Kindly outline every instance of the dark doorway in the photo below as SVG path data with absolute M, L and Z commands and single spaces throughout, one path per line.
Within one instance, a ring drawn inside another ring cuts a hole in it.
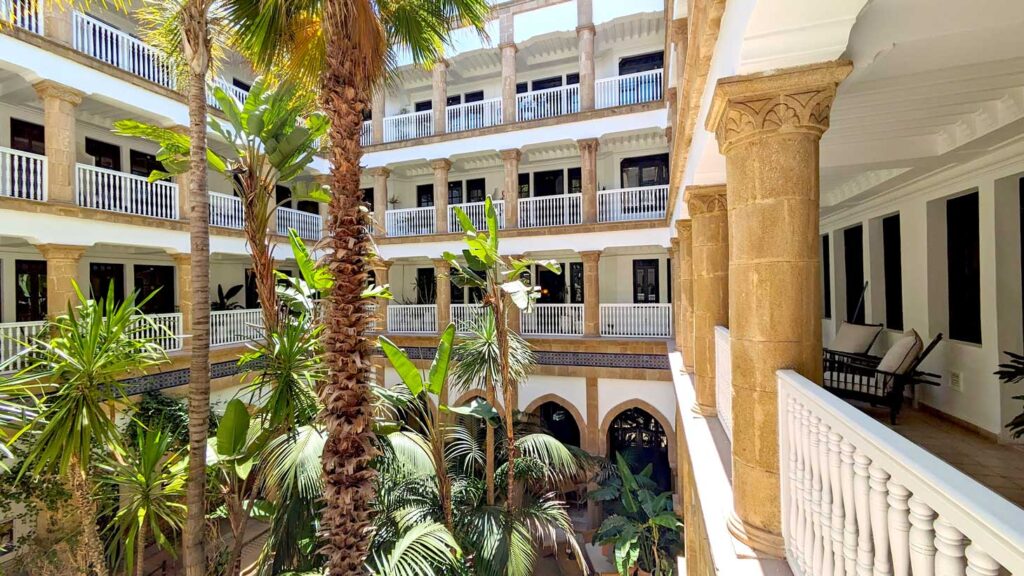
M 244 287 L 245 293 L 245 309 L 254 309 L 259 308 L 259 300 L 254 272 L 251 268 L 245 268 L 245 274 Z
M 145 314 L 162 314 L 174 312 L 175 270 L 173 266 L 151 265 L 135 265 L 133 268 L 135 289 L 139 294 L 140 300 L 154 294 L 141 308 Z
M 982 344 L 980 277 L 980 239 L 979 196 L 977 191 L 951 199 L 946 202 L 947 234 L 947 261 L 949 329 L 950 339 L 977 344 Z
M 664 52 L 661 51 L 652 53 L 628 57 L 620 59 L 618 69 L 620 75 L 630 74 L 647 71 L 662 69 L 664 68 Z
M 564 444 L 570 446 L 580 447 L 581 434 L 578 424 L 571 412 L 556 402 L 549 401 L 540 405 L 535 412 L 550 435 Z
M 537 301 L 539 303 L 565 303 L 565 267 L 561 268 L 560 272 L 556 273 L 538 265 L 537 270 L 537 282 L 540 289 L 540 295 Z
M 569 188 L 569 194 L 578 194 L 582 193 L 582 171 L 580 167 L 567 169 Z
M 11 118 L 10 122 L 11 134 L 11 147 L 16 150 L 41 155 L 45 155 L 45 133 L 42 125 Z
M 237 88 L 238 88 L 247 92 L 251 91 L 251 84 L 245 82 L 236 78 L 232 78 L 232 85 Z
M 570 303 L 579 304 L 584 303 L 585 286 L 584 285 L 584 266 L 582 262 L 571 262 L 569 268 Z
M 467 197 L 466 201 L 471 203 L 476 202 L 481 202 L 485 201 L 486 195 L 486 182 L 484 178 L 480 178 L 478 179 L 471 179 L 466 182 L 466 191 Z
M 660 291 L 659 278 L 659 263 L 657 259 L 642 259 L 633 261 L 633 303 L 658 303 Z
M 423 184 L 417 185 L 416 189 L 417 207 L 421 208 L 424 207 L 430 207 L 434 206 L 433 184 Z
M 47 313 L 47 295 L 46 291 L 47 279 L 47 268 L 46 261 L 26 260 L 15 260 L 15 278 L 16 298 L 15 321 L 20 322 L 25 322 L 45 320 Z M 62 309 L 67 304 L 62 302 Z
M 423 101 L 419 101 L 414 104 L 414 108 L 415 112 L 427 111 L 432 109 L 432 100 L 427 100 Z
M 164 171 L 162 163 L 158 162 L 154 155 L 134 150 L 130 150 L 130 174 L 148 178 L 154 171 Z
M 432 304 L 436 303 L 436 285 L 435 270 L 432 268 L 417 268 L 416 273 L 415 287 L 416 297 L 416 304 L 424 305 L 425 304 Z
M 113 296 L 116 303 L 121 303 L 124 298 L 124 266 L 121 264 L 103 263 L 92 263 L 90 266 L 90 276 L 91 298 L 98 301 L 106 298 L 111 285 L 113 286 Z
M 886 327 L 893 330 L 903 330 L 903 302 L 901 250 L 901 237 L 900 218 L 899 213 L 882 219 L 884 285 L 886 318 L 885 323 Z
M 531 187 L 530 180 L 530 173 L 519 173 L 518 176 L 518 192 L 519 190 L 518 198 L 526 198 L 530 196 Z
M 94 166 L 102 168 L 117 171 L 121 171 L 121 158 L 120 147 L 116 145 L 89 138 L 86 138 L 85 145 L 87 155 L 94 156 Z
M 556 170 L 535 172 L 533 175 L 533 197 L 539 197 L 565 194 L 565 171 L 560 169 Z
M 9 188 L 12 196 L 19 198 L 30 198 L 41 200 L 42 196 L 35 196 L 43 191 L 43 182 L 45 178 L 45 167 L 31 162 L 14 162 L 7 166 Z M 10 122 L 11 128 L 11 145 L 14 150 L 40 155 L 45 155 L 44 126 L 11 118 Z
M 651 477 L 662 491 L 671 491 L 671 469 L 669 463 L 667 437 L 664 429 L 655 417 L 642 408 L 629 408 L 614 418 L 608 429 L 608 457 L 615 461 L 615 454 L 621 454 L 633 472 L 639 472 L 649 464 L 654 468 Z
M 831 258 L 829 240 L 829 234 L 821 235 L 822 246 L 821 253 L 822 262 L 823 302 L 823 315 L 825 319 L 832 319 L 831 286 Z
M 846 320 L 852 323 L 863 324 L 865 320 L 865 308 L 863 299 L 865 291 L 865 279 L 863 261 L 863 227 L 858 225 L 847 229 L 843 231 L 846 299 Z
M 374 208 L 374 200 L 373 187 L 361 189 L 364 204 L 366 203 L 370 212 L 373 212 Z
M 541 90 L 559 87 L 563 86 L 563 78 L 560 76 L 547 78 L 532 81 L 531 86 L 532 91 L 536 91 Z
M 658 154 L 624 159 L 620 162 L 621 187 L 626 188 L 650 186 L 663 186 L 669 184 L 669 154 Z
M 463 188 L 464 185 L 462 181 L 450 181 L 448 184 L 448 204 L 453 205 L 462 204 L 464 195 Z

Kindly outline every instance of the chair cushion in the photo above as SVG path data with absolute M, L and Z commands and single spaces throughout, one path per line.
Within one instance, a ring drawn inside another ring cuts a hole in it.
M 878 366 L 878 370 L 898 374 L 905 374 L 917 359 L 923 350 L 923 343 L 919 335 L 911 328 L 903 334 L 884 355 Z
M 835 351 L 853 354 L 863 354 L 868 352 L 882 330 L 882 326 L 862 325 L 843 322 L 840 327 L 835 337 L 828 348 Z

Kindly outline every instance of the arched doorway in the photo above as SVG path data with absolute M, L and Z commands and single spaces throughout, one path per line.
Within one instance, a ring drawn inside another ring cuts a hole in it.
M 663 425 L 651 414 L 642 408 L 631 407 L 618 414 L 607 427 L 608 456 L 614 461 L 617 453 L 622 455 L 634 472 L 638 472 L 649 464 L 653 465 L 652 478 L 663 491 L 672 491 L 672 486 L 667 437 Z
M 581 432 L 574 416 L 567 408 L 554 401 L 546 401 L 533 411 L 550 434 L 565 445 L 581 447 Z

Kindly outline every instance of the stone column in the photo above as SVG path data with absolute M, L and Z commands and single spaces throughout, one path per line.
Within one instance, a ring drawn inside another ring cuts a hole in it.
M 44 36 L 49 39 L 68 46 L 72 45 L 73 35 L 73 12 L 70 8 L 59 6 L 57 2 L 45 2 L 43 5 L 43 28 Z
M 376 234 L 381 237 L 386 236 L 386 211 L 388 204 L 388 187 L 387 183 L 390 172 L 391 171 L 385 167 L 370 168 L 370 172 L 374 179 L 373 191 L 374 205 L 374 211 L 373 216 L 375 223 L 374 229 Z
M 383 143 L 384 125 L 384 121 L 386 110 L 386 97 L 384 88 L 379 88 L 373 92 L 371 110 L 372 143 L 374 145 Z
M 439 234 L 443 234 L 448 232 L 448 176 L 452 163 L 446 159 L 437 159 L 430 162 L 434 175 L 433 184 L 433 190 L 435 214 L 435 232 Z
M 674 311 L 675 317 L 676 347 L 682 354 L 684 369 L 688 372 L 692 373 L 694 369 L 694 359 L 693 348 L 694 342 L 693 323 L 693 292 L 692 275 L 693 271 L 692 254 L 691 220 L 677 220 L 676 225 L 679 247 L 678 262 L 675 272 L 677 276 L 678 290 L 678 298 Z
M 747 424 L 735 427 L 733 442 L 734 513 L 729 526 L 735 536 L 757 550 L 781 557 L 784 553 L 781 520 L 778 458 L 777 369 L 793 369 L 814 381 L 821 382 L 821 309 L 819 213 L 819 140 L 828 126 L 830 108 L 838 85 L 853 68 L 848 62 L 832 62 L 719 80 L 706 125 L 715 131 L 721 152 L 726 157 L 729 237 L 729 300 L 734 420 Z
M 375 275 L 376 284 L 380 286 L 384 286 L 389 284 L 389 271 L 394 262 L 387 260 L 374 259 L 373 268 Z M 379 332 L 387 332 L 387 311 L 389 299 L 380 297 L 377 301 L 377 324 Z
M 600 296 L 599 267 L 600 251 L 584 251 L 579 254 L 583 260 L 584 276 L 584 336 L 596 337 L 600 335 Z
M 583 447 L 589 454 L 599 456 L 603 455 L 604 451 L 600 436 L 599 395 L 598 380 L 597 376 L 586 376 L 586 433 Z M 601 505 L 588 497 L 587 508 L 588 527 L 595 530 L 600 523 Z M 588 490 L 596 490 L 600 487 L 591 481 L 588 485 Z
M 507 149 L 500 152 L 504 168 L 504 182 L 503 189 L 505 229 L 513 229 L 518 226 L 519 188 L 518 178 L 521 153 L 520 149 Z
M 47 316 L 51 319 L 67 312 L 68 306 L 76 306 L 79 302 L 72 282 L 79 282 L 79 264 L 82 256 L 86 250 L 86 246 L 55 244 L 43 244 L 35 246 L 46 260 L 47 272 L 46 290 L 47 306 Z M 89 286 L 79 284 L 79 288 L 88 297 Z
M 47 201 L 69 204 L 75 204 L 75 172 L 77 139 L 75 112 L 84 95 L 82 92 L 47 79 L 33 85 L 42 102 L 44 121 L 45 153 L 47 160 Z
M 594 110 L 595 106 L 595 72 L 594 51 L 595 29 L 593 22 L 593 11 L 592 0 L 577 0 L 578 21 L 576 30 L 579 49 L 579 76 L 580 84 L 579 89 L 580 111 Z
M 448 65 L 447 61 L 442 59 L 435 63 L 432 70 L 432 107 L 434 127 L 433 134 L 444 134 L 446 130 L 447 83 L 446 81 Z
M 191 264 L 191 255 L 186 253 L 178 253 L 170 255 L 174 261 L 176 270 L 175 286 L 178 303 L 178 310 L 182 315 L 182 329 L 184 334 L 190 334 L 192 329 L 192 316 L 193 298 Z M 189 347 L 191 339 L 185 339 L 185 345 Z
M 437 309 L 437 327 L 439 333 L 443 332 L 450 322 L 451 293 L 450 272 L 450 265 L 445 259 L 434 259 L 433 261 L 435 272 L 436 294 L 435 300 Z
M 694 330 L 694 365 L 697 412 L 710 417 L 716 413 L 716 368 L 715 327 L 719 325 L 728 326 L 728 268 L 729 264 L 728 243 L 728 228 L 725 186 L 696 186 L 687 188 L 685 198 L 688 205 L 692 224 L 693 300 Z
M 580 152 L 581 164 L 582 190 L 582 220 L 584 224 L 596 223 L 598 219 L 597 180 L 597 154 L 599 143 L 598 138 L 578 139 L 577 144 Z

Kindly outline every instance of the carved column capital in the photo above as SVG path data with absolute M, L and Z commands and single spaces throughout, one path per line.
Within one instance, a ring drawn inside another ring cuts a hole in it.
M 78 261 L 82 256 L 89 246 L 58 244 L 38 244 L 35 246 L 46 261 L 61 260 L 71 260 Z
M 430 161 L 430 166 L 435 172 L 442 171 L 446 172 L 450 170 L 452 163 L 449 159 L 436 159 Z
M 586 138 L 577 140 L 577 144 L 580 152 L 583 153 L 594 153 L 598 150 L 599 144 L 599 138 Z
M 781 133 L 803 132 L 820 136 L 829 126 L 830 111 L 839 83 L 852 71 L 852 64 L 845 60 L 792 68 L 767 73 L 725 78 L 718 81 L 705 127 L 716 133 L 720 150 L 723 154 L 736 145 Z
M 389 168 L 383 167 L 374 167 L 368 169 L 368 173 L 372 176 L 376 178 L 382 177 L 383 178 L 387 178 L 391 172 Z
M 692 220 L 681 220 L 676 221 L 675 226 L 676 224 L 677 235 L 682 243 L 690 243 L 692 234 Z
M 71 104 L 75 106 L 79 105 L 83 100 L 85 93 L 65 85 L 49 80 L 43 80 L 34 84 L 33 87 L 40 99 L 55 98 Z
M 521 149 L 506 149 L 500 151 L 500 156 L 503 161 L 517 161 L 521 160 L 522 154 Z
M 602 253 L 602 251 L 598 250 L 591 251 L 585 251 L 579 252 L 581 258 L 584 264 L 594 264 L 598 263 Z
M 584 35 L 588 35 L 593 36 L 596 34 L 596 27 L 592 24 L 587 24 L 585 25 L 581 25 L 576 28 L 576 33 L 578 38 Z
M 726 185 L 711 185 L 709 186 L 691 186 L 686 188 L 685 194 L 684 198 L 688 206 L 691 218 L 696 215 L 700 215 L 717 212 L 723 212 L 727 210 Z

